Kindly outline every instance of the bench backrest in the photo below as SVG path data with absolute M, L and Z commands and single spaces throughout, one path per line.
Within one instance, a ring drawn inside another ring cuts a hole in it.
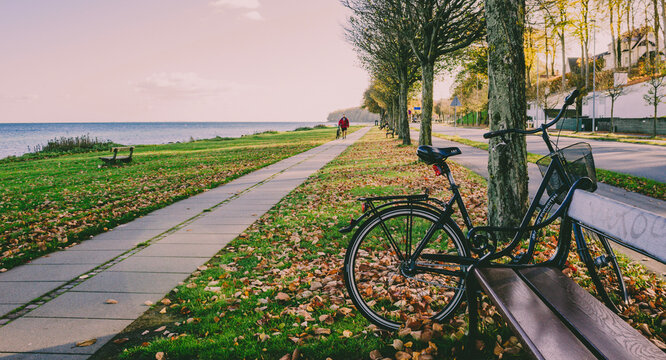
M 568 210 L 568 216 L 611 237 L 619 243 L 666 264 L 666 217 L 613 200 L 596 194 L 581 190 L 576 190 Z

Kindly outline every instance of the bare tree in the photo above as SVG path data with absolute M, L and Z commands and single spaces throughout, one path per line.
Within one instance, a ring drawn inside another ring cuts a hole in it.
M 392 112 L 394 119 L 397 115 L 397 123 L 393 124 L 404 144 L 411 144 L 407 114 L 407 105 L 409 89 L 418 79 L 418 72 L 419 68 L 412 53 L 411 47 L 407 40 L 408 35 L 403 27 L 406 7 L 388 0 L 371 2 L 362 0 L 343 0 L 341 4 L 352 10 L 353 14 L 349 19 L 346 34 L 347 39 L 356 49 L 360 59 L 373 76 L 396 88 L 397 99 L 392 100 Z
M 441 57 L 455 52 L 468 46 L 482 36 L 485 30 L 482 19 L 483 7 L 481 0 L 386 0 L 407 8 L 407 15 L 405 19 L 406 29 L 409 33 L 408 40 L 415 55 L 420 63 L 422 78 L 422 115 L 419 139 L 419 144 L 428 145 L 432 143 L 431 132 L 431 126 L 433 103 L 433 87 L 435 66 Z
M 663 98 L 666 96 L 661 91 L 662 87 L 666 84 L 666 78 L 664 74 L 660 74 L 653 76 L 645 83 L 648 87 L 648 91 L 643 97 L 646 102 L 650 105 L 654 107 L 653 128 L 652 134 L 655 138 L 657 135 L 657 121 L 658 105 L 663 102 Z
M 610 127 L 609 133 L 613 133 L 615 128 L 614 125 L 614 104 L 618 98 L 628 93 L 628 88 L 623 85 L 625 84 L 620 84 L 615 81 L 615 72 L 610 71 L 600 74 L 599 79 L 600 87 L 606 89 L 602 91 L 611 99 Z

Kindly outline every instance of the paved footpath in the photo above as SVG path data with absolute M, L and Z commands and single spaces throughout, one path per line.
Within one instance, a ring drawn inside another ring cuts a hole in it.
M 147 310 L 146 301 L 156 303 L 200 266 L 206 262 L 311 175 L 333 159 L 368 131 L 367 127 L 350 134 L 345 140 L 335 140 L 249 174 L 224 185 L 184 200 L 123 225 L 66 250 L 50 254 L 0 275 L 0 317 L 0 352 L 0 359 L 86 359 Z M 75 344 L 96 338 L 94 345 L 81 347 Z M 106 304 L 107 299 L 117 300 L 117 304 Z M 11 314 L 7 313 L 21 307 L 23 309 Z

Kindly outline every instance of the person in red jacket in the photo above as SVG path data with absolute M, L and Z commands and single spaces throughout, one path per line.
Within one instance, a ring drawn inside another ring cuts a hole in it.
M 347 129 L 349 126 L 349 121 L 346 117 L 344 113 L 342 117 L 339 121 L 338 124 L 338 125 L 341 130 L 343 139 L 346 138 L 347 130 Z

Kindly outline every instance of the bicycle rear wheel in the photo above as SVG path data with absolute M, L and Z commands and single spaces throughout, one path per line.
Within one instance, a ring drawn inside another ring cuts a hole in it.
M 585 263 L 588 273 L 594 285 L 597 296 L 603 300 L 607 307 L 617 313 L 621 312 L 628 303 L 628 296 L 626 288 L 616 256 L 611 246 L 607 237 L 595 231 L 586 228 L 578 224 L 574 224 L 574 232 L 576 235 L 576 242 L 581 260 Z M 580 245 L 580 240 L 584 241 L 584 245 Z
M 458 257 L 466 257 L 468 253 L 463 242 L 464 237 L 456 224 L 449 218 L 444 220 L 441 225 L 437 225 L 440 215 L 438 211 L 417 205 L 388 208 L 371 217 L 359 227 L 348 247 L 344 265 L 344 277 L 348 292 L 357 309 L 373 323 L 383 328 L 395 330 L 410 319 L 420 319 L 429 318 L 436 321 L 443 320 L 452 314 L 465 297 L 464 280 L 466 267 Z M 429 270 L 413 271 L 408 270 L 408 258 L 428 233 L 432 234 L 426 247 L 417 261 L 417 265 Z

